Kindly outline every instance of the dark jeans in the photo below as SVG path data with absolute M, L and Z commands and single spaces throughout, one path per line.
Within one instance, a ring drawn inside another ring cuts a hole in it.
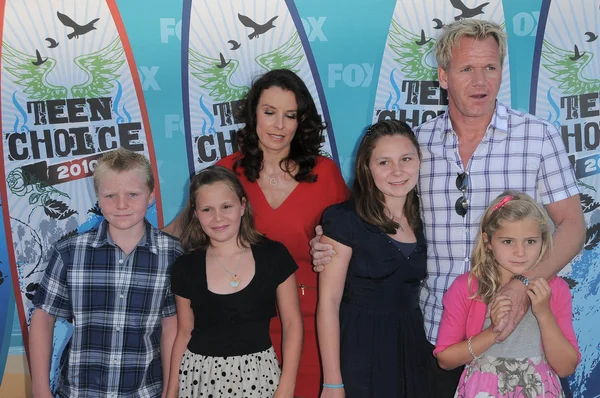
M 435 398 L 453 398 L 457 388 L 464 366 L 462 366 L 452 370 L 444 370 L 437 365 L 437 360 L 435 359 L 431 361 L 432 365 L 431 373 L 434 383 Z M 434 346 L 431 344 L 431 354 L 433 358 L 433 352 Z

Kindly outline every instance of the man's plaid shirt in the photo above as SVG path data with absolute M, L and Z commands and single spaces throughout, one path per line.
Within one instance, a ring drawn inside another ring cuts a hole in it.
M 421 209 L 428 249 L 428 278 L 421 294 L 421 306 L 423 310 L 426 330 L 429 341 L 435 344 L 443 308 L 441 299 L 456 277 L 470 270 L 470 259 L 482 215 L 490 202 L 508 189 L 524 192 L 543 205 L 563 200 L 580 192 L 560 134 L 553 125 L 535 116 L 510 109 L 498 101 L 495 112 L 484 136 L 467 165 L 463 165 L 458 152 L 458 138 L 452 127 L 448 112 L 421 125 L 415 129 L 423 156 L 418 186 L 421 203 Z M 455 203 L 462 194 L 456 187 L 457 174 L 468 172 L 468 185 L 465 196 L 470 203 L 464 219 L 455 212 Z

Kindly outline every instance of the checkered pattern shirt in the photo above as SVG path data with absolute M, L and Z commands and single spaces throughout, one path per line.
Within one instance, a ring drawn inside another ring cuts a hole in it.
M 470 259 L 482 215 L 491 201 L 508 189 L 524 192 L 543 205 L 562 200 L 579 193 L 573 170 L 568 158 L 564 144 L 557 129 L 549 123 L 534 116 L 513 110 L 498 102 L 495 112 L 482 140 L 467 165 L 463 165 L 458 150 L 458 138 L 452 127 L 448 112 L 423 124 L 415 129 L 423 156 L 418 187 L 425 233 L 428 246 L 428 278 L 421 294 L 421 302 L 428 339 L 435 345 L 443 308 L 441 299 L 456 277 L 470 270 Z M 464 219 L 455 212 L 455 202 L 462 195 L 455 183 L 458 174 L 468 172 L 468 184 L 465 195 L 470 203 Z
M 146 220 L 144 237 L 128 256 L 114 244 L 107 231 L 108 224 L 104 220 L 98 229 L 59 241 L 52 249 L 50 260 L 39 288 L 34 298 L 34 305 L 52 316 L 72 319 L 74 327 L 73 336 L 63 355 L 58 393 L 62 397 L 152 398 L 162 396 L 162 369 L 160 353 L 161 319 L 176 314 L 175 300 L 170 288 L 171 265 L 183 251 L 178 241 L 154 228 Z

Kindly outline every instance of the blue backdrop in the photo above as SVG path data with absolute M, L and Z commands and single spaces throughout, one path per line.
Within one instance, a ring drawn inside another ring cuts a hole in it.
M 329 115 L 329 143 L 346 179 L 350 180 L 356 142 L 366 126 L 376 119 L 377 105 L 389 80 L 389 71 L 402 69 L 389 55 L 392 21 L 402 21 L 401 26 L 412 34 L 419 34 L 422 28 L 426 37 L 435 39 L 435 17 L 447 22 L 460 13 L 448 0 L 295 0 L 267 0 L 243 4 L 242 0 L 220 1 L 147 0 L 142 3 L 124 0 L 96 1 L 80 3 L 82 19 L 90 19 L 103 8 L 109 8 L 124 47 L 132 55 L 127 60 L 134 82 L 130 89 L 133 94 L 138 83 L 141 114 L 142 128 L 149 137 L 148 152 L 152 155 L 159 179 L 161 202 L 151 218 L 157 224 L 170 222 L 182 207 L 192 164 L 201 169 L 211 162 L 198 163 L 189 147 L 198 143 L 190 131 L 199 110 L 198 102 L 191 101 L 200 83 L 192 77 L 190 50 L 207 53 L 234 38 L 246 49 L 259 53 L 283 47 L 266 33 L 255 40 L 245 38 L 251 32 L 231 22 L 240 11 L 263 23 L 276 14 L 275 29 L 298 34 L 296 44 L 303 57 L 297 67 L 312 83 L 313 95 L 318 98 L 324 115 Z M 597 191 L 600 168 L 600 107 L 598 98 L 600 89 L 600 63 L 594 55 L 599 49 L 600 0 L 489 0 L 480 18 L 490 18 L 504 24 L 509 38 L 507 69 L 501 94 L 510 99 L 511 107 L 537 114 L 561 127 L 584 197 L 588 235 L 585 249 L 563 272 L 570 279 L 574 300 L 574 321 L 584 360 L 569 381 L 575 397 L 600 397 L 600 334 L 596 331 L 599 308 L 600 255 L 600 196 Z M 2 225 L 0 235 L 0 396 L 25 397 L 29 392 L 25 349 L 27 314 L 23 305 L 26 286 L 20 283 L 13 251 L 22 238 L 8 220 L 13 214 L 6 184 L 2 184 Z M 219 59 L 219 51 L 227 58 L 239 63 L 239 75 L 229 74 L 230 87 L 248 84 L 262 69 L 250 67 L 251 53 L 238 56 L 230 47 L 210 54 L 210 59 Z M 45 1 L 0 0 L 0 13 L 15 9 L 18 18 L 31 18 L 33 8 L 41 8 Z M 10 33 L 19 28 L 19 21 L 4 18 L 3 45 L 9 43 Z M 75 5 L 75 0 L 51 2 L 58 12 Z M 9 165 L 8 142 L 4 137 L 5 166 Z M 484 2 L 475 0 L 464 0 L 465 5 L 471 8 Z M 91 32 L 78 39 L 81 43 L 99 33 Z M 199 22 L 208 15 L 213 23 L 208 27 Z M 7 68 L 6 47 L 2 59 L 3 70 Z M 576 57 L 576 50 L 581 58 L 570 64 L 565 60 Z M 83 218 L 74 223 L 80 226 L 89 219 Z M 231 138 L 224 128 L 224 139 Z M 225 147 L 228 152 L 233 149 L 229 143 Z M 557 73 L 557 66 L 566 69 Z M 568 88 L 578 86 L 579 92 Z

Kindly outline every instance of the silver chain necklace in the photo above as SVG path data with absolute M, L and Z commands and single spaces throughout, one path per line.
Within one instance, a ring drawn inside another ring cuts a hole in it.
M 241 264 L 241 260 L 246 249 L 246 247 L 243 247 L 243 249 L 234 272 L 232 272 L 219 261 L 212 250 L 211 246 L 209 246 L 209 250 L 213 257 L 216 262 L 230 275 L 229 278 L 229 283 L 231 287 L 236 288 L 239 286 L 240 282 L 240 278 L 238 274 L 237 274 Z

